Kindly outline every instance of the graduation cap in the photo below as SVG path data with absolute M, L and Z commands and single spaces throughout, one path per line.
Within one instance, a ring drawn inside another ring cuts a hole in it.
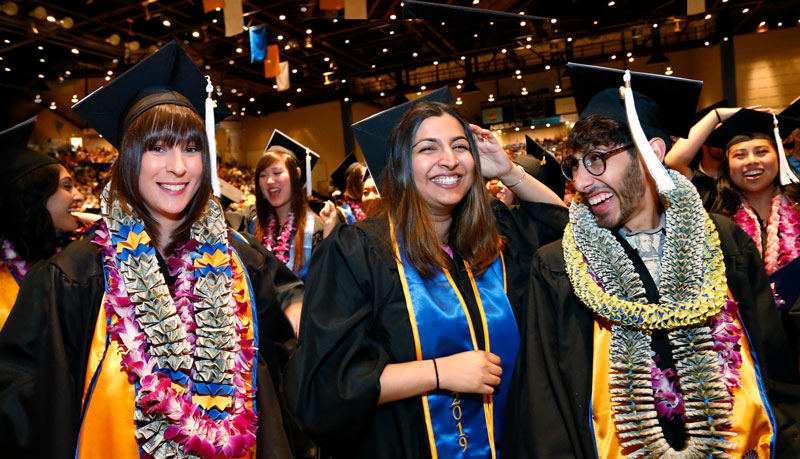
M 705 143 L 707 145 L 725 150 L 731 140 L 739 134 L 752 133 L 774 134 L 779 162 L 779 172 L 781 185 L 798 182 L 797 177 L 792 173 L 785 156 L 782 139 L 790 135 L 792 131 L 800 126 L 800 120 L 792 118 L 749 109 L 743 108 L 727 119 L 710 134 Z
M 306 192 L 307 196 L 311 196 L 311 172 L 320 158 L 319 154 L 316 153 L 279 130 L 275 129 L 272 134 L 264 151 L 265 153 L 275 146 L 281 147 L 289 151 L 296 161 L 301 170 L 300 178 L 306 185 Z
M 347 179 L 347 171 L 350 166 L 358 162 L 355 154 L 351 153 L 346 156 L 344 160 L 334 171 L 330 176 L 331 179 L 334 184 L 340 191 L 344 192 L 346 187 Z
M 575 101 L 582 120 L 591 115 L 597 115 L 614 120 L 628 126 L 635 144 L 658 188 L 662 194 L 675 188 L 672 181 L 648 143 L 649 138 L 660 137 L 670 146 L 670 135 L 687 138 L 702 86 L 702 81 L 579 64 L 567 63 Z
M 719 108 L 727 108 L 731 106 L 728 103 L 727 99 L 724 99 L 711 105 L 703 109 L 696 112 L 692 121 L 693 125 L 698 123 L 701 120 L 709 113 Z
M 445 86 L 418 98 L 375 114 L 351 125 L 355 136 L 362 150 L 368 170 L 378 188 L 390 148 L 389 143 L 389 138 L 396 123 L 415 103 L 425 101 L 452 104 L 453 100 L 448 87 Z
M 526 155 L 521 156 L 513 160 L 513 162 L 523 167 L 527 173 L 534 177 L 556 193 L 559 197 L 563 199 L 565 189 L 566 179 L 561 172 L 560 165 L 550 153 L 536 141 L 526 135 Z
M 782 116 L 792 118 L 800 119 L 800 97 L 797 97 L 789 106 L 779 113 L 779 116 Z
M 37 117 L 33 117 L 0 133 L 0 157 L 4 165 L 0 173 L 0 188 L 7 188 L 23 176 L 36 169 L 51 164 L 60 164 L 57 160 L 45 154 L 29 149 L 27 145 L 34 128 Z
M 215 196 L 219 196 L 219 187 L 216 169 L 216 146 L 214 134 L 214 121 L 223 119 L 232 113 L 227 106 L 216 94 L 210 80 L 205 77 L 181 48 L 177 41 L 172 41 L 113 80 L 107 85 L 99 88 L 73 106 L 72 110 L 88 123 L 112 145 L 119 150 L 124 133 L 133 121 L 147 110 L 158 105 L 169 104 L 183 106 L 193 109 L 205 121 L 211 159 L 212 184 Z M 208 98 L 210 93 L 217 106 L 208 113 L 207 107 L 215 105 Z
M 769 279 L 772 284 L 775 291 L 785 303 L 786 307 L 791 308 L 797 301 L 800 297 L 800 282 L 796 281 L 800 278 L 800 256 L 783 266 L 769 275 Z
M 460 23 L 491 20 L 502 21 L 532 21 L 536 20 L 543 21 L 550 20 L 550 18 L 535 16 L 515 14 L 515 13 L 459 6 L 428 2 L 420 1 L 408 0 L 403 2 L 402 14 L 404 19 L 423 19 L 441 21 L 455 21 Z

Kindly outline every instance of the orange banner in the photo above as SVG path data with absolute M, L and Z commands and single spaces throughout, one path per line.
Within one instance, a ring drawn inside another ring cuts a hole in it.
M 340 10 L 345 8 L 345 0 L 319 0 L 319 10 Z
M 215 10 L 224 8 L 225 4 L 225 0 L 203 0 L 203 4 L 204 14 Z
M 264 66 L 265 78 L 270 78 L 278 76 L 280 70 L 279 49 L 277 44 L 267 46 L 267 55 L 264 61 Z

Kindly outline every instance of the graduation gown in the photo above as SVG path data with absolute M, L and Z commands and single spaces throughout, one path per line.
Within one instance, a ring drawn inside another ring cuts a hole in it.
M 414 341 L 403 289 L 393 254 L 386 220 L 368 219 L 353 225 L 338 225 L 316 251 L 309 272 L 302 316 L 298 352 L 288 365 L 286 388 L 290 408 L 311 437 L 321 446 L 324 453 L 340 458 L 426 458 L 431 456 L 420 396 L 378 406 L 380 376 L 386 364 L 416 361 Z M 538 246 L 561 236 L 568 217 L 566 208 L 546 204 L 524 203 L 512 212 L 498 200 L 493 206 L 501 234 L 508 240 L 504 253 L 510 304 L 515 314 L 525 291 L 530 260 Z M 456 254 L 449 271 L 465 302 L 473 323 L 480 323 L 478 308 L 462 259 Z M 481 327 L 476 326 L 477 343 L 483 343 Z
M 577 458 L 597 457 L 592 428 L 592 380 L 594 372 L 608 372 L 608 368 L 592 368 L 594 313 L 575 296 L 565 269 L 561 240 L 540 249 L 533 261 L 528 306 L 523 312 L 526 332 L 522 338 L 520 355 L 511 384 L 509 402 L 506 412 L 506 424 L 516 426 L 503 431 L 504 452 L 508 457 Z M 777 444 L 774 457 L 800 458 L 800 385 L 793 348 L 789 345 L 756 247 L 745 233 L 729 219 L 711 214 L 717 227 L 724 257 L 728 287 L 738 306 L 745 330 L 755 355 L 776 422 Z M 645 275 L 638 269 L 644 282 Z
M 12 457 L 74 458 L 82 414 L 82 401 L 89 354 L 104 291 L 104 276 L 98 246 L 92 242 L 93 232 L 54 257 L 34 266 L 23 281 L 16 303 L 0 336 L 0 443 L 3 454 Z M 282 287 L 296 286 L 297 280 L 285 266 L 250 237 L 245 242 L 232 236 L 230 246 L 237 251 L 248 273 L 257 307 L 259 341 L 257 408 L 258 412 L 257 457 L 291 457 L 281 406 L 283 398 L 279 395 L 280 369 L 294 349 L 294 336 L 291 326 L 279 306 L 276 282 Z M 165 278 L 169 279 L 165 264 L 160 260 Z M 135 403 L 132 399 L 120 403 Z

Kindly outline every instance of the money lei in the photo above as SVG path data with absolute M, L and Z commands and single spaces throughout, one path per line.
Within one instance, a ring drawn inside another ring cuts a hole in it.
M 611 321 L 610 370 L 611 401 L 620 445 L 632 459 L 668 457 L 680 458 L 701 457 L 731 457 L 724 451 L 736 446 L 727 439 L 735 434 L 726 430 L 731 424 L 732 397 L 723 377 L 723 361 L 713 348 L 715 343 L 707 321 L 724 310 L 727 287 L 723 257 L 715 226 L 706 213 L 696 192 L 686 179 L 675 171 L 669 171 L 677 189 L 665 195 L 666 227 L 660 286 L 661 304 L 647 304 L 643 285 L 630 260 L 610 230 L 599 228 L 593 215 L 579 195 L 570 208 L 570 222 L 563 238 L 564 256 L 568 275 L 577 297 L 597 314 Z M 669 446 L 658 423 L 651 371 L 652 364 L 651 333 L 655 329 L 667 329 L 685 407 L 687 436 L 686 447 L 677 452 Z M 589 268 L 602 284 L 602 289 L 589 272 Z
M 234 292 L 234 278 L 244 273 L 234 272 L 223 214 L 214 200 L 209 202 L 202 216 L 190 229 L 190 242 L 182 246 L 180 266 L 194 268 L 194 275 L 178 275 L 182 283 L 195 284 L 188 290 L 195 301 L 187 305 L 182 294 L 177 308 L 161 272 L 149 236 L 130 208 L 124 210 L 118 200 L 110 198 L 108 185 L 101 196 L 104 227 L 99 229 L 95 242 L 99 243 L 109 281 L 105 307 L 111 322 L 108 333 L 119 345 L 122 355 L 122 366 L 132 383 L 137 383 L 135 421 L 137 426 L 136 437 L 144 453 L 151 457 L 237 457 L 246 453 L 255 443 L 256 417 L 252 407 L 253 391 L 245 376 L 252 371 L 251 364 L 255 351 L 246 336 L 250 325 L 244 314 L 248 305 L 241 300 L 243 292 Z M 182 319 L 194 319 L 194 331 Z

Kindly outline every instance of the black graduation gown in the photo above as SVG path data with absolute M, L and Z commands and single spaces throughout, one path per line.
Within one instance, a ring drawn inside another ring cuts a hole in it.
M 595 457 L 594 439 L 591 427 L 592 359 L 594 314 L 574 294 L 565 269 L 561 240 L 540 249 L 533 262 L 528 305 L 524 312 L 526 332 L 522 338 L 520 354 L 511 384 L 509 402 L 506 409 L 506 425 L 517 426 L 502 430 L 505 457 L 578 458 Z M 711 214 L 717 227 L 724 256 L 728 286 L 738 304 L 742 319 L 757 357 L 778 428 L 776 457 L 800 458 L 800 429 L 796 423 L 800 418 L 800 379 L 797 372 L 795 352 L 788 342 L 781 324 L 781 315 L 774 303 L 762 262 L 753 241 L 734 223 L 725 217 Z M 595 371 L 608 371 L 601 367 Z
M 416 360 L 414 342 L 401 282 L 390 244 L 388 224 L 385 220 L 368 219 L 353 225 L 339 225 L 320 246 L 314 255 L 307 279 L 298 351 L 287 367 L 286 390 L 290 408 L 312 439 L 318 443 L 326 454 L 343 458 L 428 458 L 430 454 L 420 396 L 378 406 L 380 375 L 387 364 Z M 507 238 L 508 244 L 504 252 L 509 300 L 516 314 L 527 285 L 527 275 L 532 255 L 539 245 L 561 237 L 568 218 L 566 208 L 544 204 L 525 203 L 513 212 L 498 201 L 493 205 L 501 234 Z M 479 323 L 477 305 L 460 257 L 456 256 L 451 274 L 468 307 L 473 323 Z M 476 326 L 477 342 L 483 343 L 481 327 Z
M 88 356 L 104 290 L 104 278 L 98 246 L 92 242 L 93 232 L 72 244 L 59 254 L 34 266 L 24 280 L 14 307 L 0 336 L 0 450 L 5 457 L 74 458 L 81 417 L 81 408 Z M 280 369 L 294 350 L 294 333 L 277 300 L 276 283 L 296 285 L 297 279 L 284 265 L 250 237 L 247 244 L 233 237 L 231 245 L 239 254 L 248 272 L 257 306 L 260 346 L 259 351 L 257 405 L 259 412 L 259 424 L 257 444 L 258 457 L 291 457 L 281 406 L 286 404 L 279 395 Z
M 698 168 L 693 169 L 694 174 L 691 182 L 697 190 L 701 198 L 704 207 L 708 212 L 712 207 L 717 197 L 716 180 L 703 172 Z

